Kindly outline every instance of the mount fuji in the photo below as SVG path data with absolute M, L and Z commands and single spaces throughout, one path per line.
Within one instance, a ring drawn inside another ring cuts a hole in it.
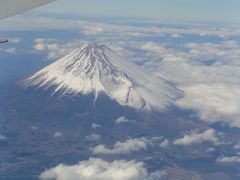
M 101 45 L 86 43 L 83 47 L 74 51 L 70 54 L 53 63 L 27 78 L 23 82 L 24 87 L 33 87 L 46 89 L 53 89 L 52 94 L 60 93 L 63 96 L 67 94 L 75 95 L 76 96 L 80 94 L 85 95 L 93 94 L 96 100 L 101 94 L 107 95 L 112 100 L 123 106 L 131 107 L 137 110 L 142 110 L 146 111 L 153 110 L 162 111 L 175 103 L 173 102 L 182 96 L 182 92 L 176 88 L 172 84 L 156 75 L 146 72 L 145 70 L 131 62 L 111 49 L 104 45 Z

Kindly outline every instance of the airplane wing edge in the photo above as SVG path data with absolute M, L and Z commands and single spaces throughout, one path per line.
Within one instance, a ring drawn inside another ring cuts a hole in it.
M 40 6 L 47 4 L 56 0 L 0 0 L 0 20 L 3 19 L 7 18 L 12 16 L 23 12 Z

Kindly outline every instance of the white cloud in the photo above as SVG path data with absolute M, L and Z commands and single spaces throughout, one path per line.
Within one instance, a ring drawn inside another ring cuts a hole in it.
M 38 44 L 34 45 L 33 49 L 36 51 L 40 52 L 45 51 L 46 47 L 44 43 L 36 43 Z
M 154 141 L 160 141 L 164 140 L 164 137 L 160 136 L 156 136 L 158 137 L 152 137 L 151 139 Z
M 234 144 L 234 149 L 239 150 L 240 150 L 240 143 L 239 143 L 235 145 Z
M 239 112 L 240 106 L 240 86 L 236 85 L 232 85 L 230 86 L 226 84 L 196 84 L 189 86 L 184 87 L 180 88 L 185 92 L 185 97 L 177 102 L 177 105 L 186 109 L 195 109 L 198 113 L 201 119 L 210 122 L 210 123 L 215 122 L 225 122 L 232 126 L 240 127 L 240 110 Z
M 131 161 L 121 160 L 117 160 L 110 162 L 101 159 L 91 158 L 88 160 L 82 161 L 75 165 L 69 165 L 60 164 L 57 166 L 49 169 L 42 173 L 41 172 L 40 179 L 43 180 L 48 180 L 52 179 L 61 180 L 81 180 L 79 179 L 88 180 L 154 180 L 159 179 L 168 173 L 165 171 L 158 171 L 153 173 L 149 173 L 142 162 Z
M 198 61 L 203 62 L 211 60 L 217 60 L 216 64 L 230 64 L 228 63 L 240 65 L 239 58 L 240 54 L 239 50 L 240 46 L 239 42 L 235 41 L 222 41 L 218 43 L 211 43 L 207 42 L 203 43 L 188 43 L 183 46 L 189 50 L 188 54 L 191 56 L 191 61 Z
M 92 141 L 96 141 L 100 139 L 101 137 L 101 136 L 96 134 L 92 134 L 88 136 L 86 136 L 86 138 L 87 140 Z
M 188 61 L 189 57 L 190 56 L 186 53 L 180 51 L 176 51 L 176 50 L 172 48 L 168 48 L 163 45 L 153 42 L 150 41 L 141 45 L 140 43 L 140 49 L 148 52 L 147 55 L 149 57 L 144 66 L 150 68 L 152 67 L 154 69 L 159 67 L 157 65 L 161 66 L 162 62 L 179 62 L 177 63 Z
M 58 42 L 57 40 L 51 39 L 36 39 L 35 42 L 35 46 L 34 44 L 33 50 L 37 52 L 46 52 L 47 54 L 47 58 L 50 60 L 57 60 L 70 53 L 77 48 L 82 47 L 82 46 L 85 41 L 79 40 L 75 40 L 70 42 L 62 43 Z
M 4 51 L 7 53 L 12 54 L 16 53 L 16 48 L 8 48 Z
M 104 32 L 104 27 L 100 25 L 94 27 L 90 26 L 86 26 L 82 28 L 84 29 L 82 31 L 85 35 L 89 36 L 96 35 L 100 33 Z
M 7 139 L 8 138 L 0 133 L 0 141 L 3 141 Z
M 126 118 L 124 117 L 120 117 L 116 119 L 115 123 L 117 124 L 128 123 L 130 121 Z
M 217 149 L 210 147 L 212 148 L 208 148 L 206 152 L 209 153 L 215 152 L 216 150 Z
M 20 38 L 10 38 L 9 41 L 9 43 L 11 43 L 15 44 L 20 43 L 22 39 Z
M 37 38 L 36 40 L 35 38 L 35 43 L 44 43 L 45 39 L 41 38 Z
M 166 138 L 164 141 L 160 143 L 160 147 L 162 148 L 166 148 L 169 147 L 170 143 Z
M 63 137 L 63 133 L 61 132 L 55 132 L 54 135 L 55 138 L 58 138 Z
M 185 134 L 182 138 L 176 139 L 173 143 L 173 144 L 178 145 L 188 145 L 197 144 L 205 142 L 210 142 L 215 144 L 215 145 L 219 144 L 219 139 L 218 139 L 216 131 L 213 129 L 208 129 L 202 133 L 193 132 L 189 134 Z
M 92 150 L 94 154 L 130 154 L 130 153 L 142 150 L 146 150 L 147 148 L 147 144 L 149 141 L 145 138 L 138 138 L 136 139 L 129 139 L 123 142 L 118 141 L 118 142 L 115 143 L 112 149 L 108 148 L 104 145 L 99 145 L 90 149 Z
M 174 38 L 182 38 L 183 36 L 179 34 L 175 33 L 176 34 L 172 34 L 171 37 Z
M 141 47 L 144 51 L 145 50 L 155 52 L 160 54 L 160 53 L 168 51 L 167 50 L 165 47 L 154 42 L 150 42 L 152 41 L 148 42 Z
M 229 157 L 225 156 L 222 156 L 216 159 L 218 160 L 215 160 L 219 163 L 227 164 L 240 163 L 240 157 L 238 156 L 233 156 Z
M 99 124 L 94 123 L 90 126 L 94 129 L 101 128 L 101 125 Z
M 31 130 L 37 131 L 39 128 L 36 126 L 31 126 L 31 128 L 30 126 Z
M 181 62 L 177 63 L 173 62 L 165 62 L 155 68 L 155 70 L 159 75 L 163 76 L 171 81 L 176 83 L 180 85 L 182 87 L 195 85 L 200 84 L 204 84 L 209 86 L 212 84 L 223 84 L 231 86 L 240 83 L 240 79 L 236 77 L 240 76 L 240 67 L 233 65 L 208 66 L 191 64 L 186 62 L 182 63 Z

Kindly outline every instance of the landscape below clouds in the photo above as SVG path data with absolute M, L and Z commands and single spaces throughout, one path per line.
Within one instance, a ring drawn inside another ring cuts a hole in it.
M 2 87 L 11 83 L 22 79 L 81 47 L 87 42 L 103 44 L 109 47 L 147 71 L 167 80 L 184 93 L 183 97 L 177 100 L 174 105 L 180 112 L 176 111 L 176 117 L 167 116 L 168 110 L 164 111 L 162 119 L 166 119 L 167 123 L 162 125 L 178 130 L 168 133 L 166 128 L 153 126 L 145 127 L 144 122 L 140 121 L 126 110 L 122 110 L 125 114 L 118 113 L 107 117 L 106 122 L 90 120 L 89 124 L 85 122 L 78 126 L 88 128 L 89 132 L 72 132 L 68 131 L 58 124 L 56 118 L 52 116 L 51 133 L 37 121 L 45 116 L 37 113 L 33 116 L 26 116 L 20 113 L 22 117 L 34 117 L 39 125 L 29 123 L 29 132 L 20 133 L 24 144 L 26 134 L 31 133 L 42 142 L 44 132 L 53 139 L 43 143 L 39 151 L 44 151 L 45 143 L 54 142 L 53 149 L 60 146 L 61 142 L 73 142 L 73 150 L 80 149 L 82 157 L 75 161 L 62 161 L 54 159 L 54 163 L 44 164 L 45 170 L 41 167 L 42 172 L 37 172 L 41 179 L 77 179 L 81 178 L 88 179 L 116 179 L 116 171 L 119 179 L 170 179 L 176 177 L 182 177 L 190 179 L 218 178 L 222 176 L 231 179 L 239 179 L 239 170 L 240 156 L 239 152 L 240 104 L 240 26 L 213 26 L 206 24 L 183 23 L 135 19 L 105 18 L 65 18 L 36 15 L 32 17 L 22 15 L 0 23 L 1 33 L 10 36 L 9 43 L 0 47 L 0 82 Z M 6 153 L 3 148 L 4 144 L 14 143 L 16 134 L 8 134 L 7 130 L 0 129 L 0 152 Z M 109 123 L 113 127 L 112 134 L 115 129 L 117 133 L 108 137 L 106 130 L 111 129 Z M 4 108 L 0 110 L 0 121 L 5 123 L 6 115 L 2 112 Z M 84 151 L 77 144 L 78 133 L 82 136 L 81 141 Z M 24 163 L 36 161 L 23 154 Z M 71 155 L 71 149 L 65 146 L 58 149 L 57 155 L 62 156 L 61 148 L 66 148 Z M 77 118 L 83 119 L 89 116 L 83 113 L 76 114 Z M 14 109 L 10 109 L 12 115 L 8 118 L 14 118 L 16 113 Z M 27 145 L 21 145 L 19 151 L 28 149 Z M 18 163 L 16 163 L 8 168 L 18 167 Z M 191 160 L 192 170 L 187 164 Z M 204 165 L 214 168 L 204 169 Z M 170 125 L 171 120 L 178 123 Z M 54 107 L 46 112 L 55 111 Z M 153 130 L 149 135 L 146 130 Z M 33 140 L 27 138 L 31 145 Z M 47 151 L 48 156 L 54 152 Z M 4 100 L 9 96 L 2 95 Z M 73 119 L 69 114 L 70 120 L 75 123 Z M 135 127 L 141 127 L 143 131 L 139 130 Z M 1 92 L 7 92 L 1 88 Z M 20 68 L 21 72 L 15 71 Z M 2 102 L 0 108 L 4 107 Z M 13 123 L 18 122 L 16 118 Z M 134 135 L 133 130 L 137 130 Z M 56 117 L 61 118 L 60 114 Z M 96 120 L 96 117 L 90 117 Z

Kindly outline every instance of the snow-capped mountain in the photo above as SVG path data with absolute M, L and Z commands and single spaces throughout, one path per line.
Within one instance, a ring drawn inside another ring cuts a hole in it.
M 29 87 L 35 87 L 47 89 L 50 88 L 54 88 L 54 93 L 60 92 L 63 95 L 68 94 L 72 94 L 76 95 L 81 94 L 85 95 L 90 94 L 94 94 L 96 98 L 103 93 L 120 104 L 132 107 L 138 110 L 162 110 L 172 104 L 175 100 L 181 96 L 181 92 L 165 80 L 157 76 L 147 72 L 143 69 L 129 61 L 106 46 L 87 43 L 81 48 L 74 51 L 70 54 L 53 63 L 24 80 L 24 86 Z

